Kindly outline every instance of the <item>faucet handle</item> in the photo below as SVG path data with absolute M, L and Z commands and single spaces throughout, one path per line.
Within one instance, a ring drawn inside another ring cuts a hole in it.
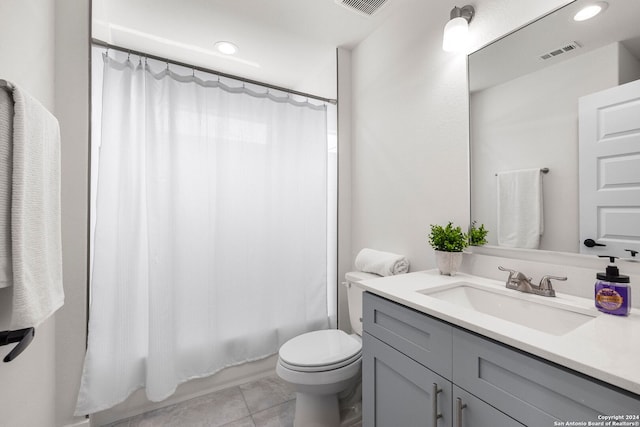
M 511 269 L 505 268 L 501 266 L 498 266 L 498 269 L 501 271 L 509 272 L 509 276 L 507 280 L 507 283 L 511 282 L 513 277 L 518 274 L 520 273 L 516 271 Z
M 552 280 L 566 281 L 568 277 L 563 277 L 548 275 L 544 275 L 546 276 L 543 276 L 540 282 L 540 287 L 539 285 L 540 290 L 549 291 L 554 294 L 555 294 L 551 281 Z
M 506 268 L 502 267 L 503 266 L 498 266 L 498 270 L 509 272 L 509 276 L 507 280 L 507 282 L 518 281 L 525 279 L 531 282 L 532 278 L 527 276 L 520 272 L 519 271 Z

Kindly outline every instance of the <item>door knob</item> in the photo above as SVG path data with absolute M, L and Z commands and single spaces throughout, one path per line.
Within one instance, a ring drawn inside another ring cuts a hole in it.
M 606 246 L 605 244 L 601 244 L 596 242 L 592 239 L 586 239 L 584 242 L 583 241 L 584 245 L 588 247 L 601 246 Z

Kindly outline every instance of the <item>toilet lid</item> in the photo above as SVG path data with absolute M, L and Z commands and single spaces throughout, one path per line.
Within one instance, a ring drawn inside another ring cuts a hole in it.
M 303 334 L 292 339 L 285 343 L 280 349 L 279 353 L 280 359 L 289 365 L 301 367 L 324 367 L 339 364 L 344 361 L 359 356 L 362 346 L 360 341 L 340 330 L 322 330 Z

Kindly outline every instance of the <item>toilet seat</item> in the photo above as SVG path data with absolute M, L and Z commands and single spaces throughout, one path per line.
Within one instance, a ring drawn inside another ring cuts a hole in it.
M 340 330 L 322 330 L 303 334 L 290 340 L 283 345 L 279 352 L 279 362 L 288 369 L 300 372 L 318 372 L 335 370 L 361 360 L 362 345 L 360 341 Z
M 361 352 L 359 352 L 350 358 L 338 363 L 330 365 L 306 366 L 301 366 L 295 365 L 288 363 L 281 358 L 279 359 L 279 363 L 283 366 L 291 370 L 301 372 L 324 372 L 338 369 L 358 361 L 362 358 Z

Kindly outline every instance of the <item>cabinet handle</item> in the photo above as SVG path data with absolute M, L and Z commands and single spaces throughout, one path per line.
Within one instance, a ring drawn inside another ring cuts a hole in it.
M 462 404 L 462 399 L 458 397 L 456 400 L 457 414 L 457 427 L 462 427 L 462 412 L 467 406 L 467 404 Z
M 438 396 L 436 396 L 444 390 L 440 389 L 439 390 L 437 383 L 433 383 L 432 390 L 432 405 L 433 423 L 433 427 L 437 427 L 437 420 L 443 417 L 442 413 L 438 413 Z

